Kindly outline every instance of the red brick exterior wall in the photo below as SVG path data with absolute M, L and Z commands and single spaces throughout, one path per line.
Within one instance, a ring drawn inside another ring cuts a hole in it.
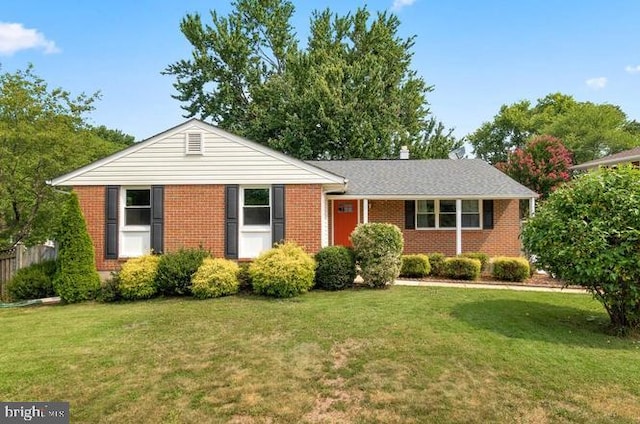
M 164 242 L 165 252 L 174 251 L 182 247 L 202 247 L 209 251 L 216 257 L 224 257 L 225 219 L 225 185 L 166 185 L 164 195 Z M 285 232 L 287 240 L 294 240 L 311 253 L 317 252 L 321 247 L 321 213 L 320 209 L 321 193 L 321 185 L 287 185 L 285 189 L 286 204 L 285 209 L 286 223 Z M 104 258 L 105 206 L 105 186 L 78 186 L 73 189 L 78 195 L 81 207 L 87 223 L 88 231 L 94 243 L 97 269 L 103 271 L 118 270 L 123 260 L 108 260 Z
M 95 253 L 95 258 L 97 269 L 102 271 L 117 270 L 120 263 L 116 260 L 108 260 L 104 259 L 105 235 L 105 207 L 106 195 L 104 186 L 76 186 L 73 190 L 77 193 L 81 209 L 83 213 L 87 226 L 88 233 L 93 241 Z
M 225 185 L 166 185 L 164 196 L 164 246 L 166 252 L 174 251 L 184 247 L 202 247 L 210 252 L 215 257 L 224 257 L 225 219 Z
M 285 211 L 286 223 L 285 236 L 286 240 L 293 240 L 305 248 L 308 253 L 316 253 L 321 247 L 321 225 L 322 219 L 320 206 L 321 202 L 322 191 L 321 186 L 317 185 L 287 185 L 285 189 L 285 196 L 286 206 Z

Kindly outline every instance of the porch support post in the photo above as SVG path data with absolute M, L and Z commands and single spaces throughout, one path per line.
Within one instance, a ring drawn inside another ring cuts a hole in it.
M 456 256 L 462 253 L 462 199 L 456 199 Z
M 368 212 L 369 206 L 368 199 L 363 199 L 363 206 L 362 217 L 363 223 L 368 223 L 369 221 Z
M 529 200 L 529 213 L 530 217 L 533 217 L 535 214 L 535 198 L 533 197 L 532 196 Z

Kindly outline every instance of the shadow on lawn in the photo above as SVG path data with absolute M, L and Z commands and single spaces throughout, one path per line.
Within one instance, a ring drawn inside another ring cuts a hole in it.
M 609 319 L 605 312 L 597 312 L 552 304 L 539 302 L 507 299 L 497 299 L 466 303 L 462 303 L 455 306 L 452 311 L 452 316 L 467 323 L 473 327 L 494 332 L 510 338 L 515 338 L 533 340 L 586 347 L 616 349 L 629 347 L 626 342 L 613 336 L 608 332 Z

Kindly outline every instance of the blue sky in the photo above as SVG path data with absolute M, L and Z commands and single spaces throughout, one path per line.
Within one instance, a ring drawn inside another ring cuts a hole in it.
M 313 9 L 328 7 L 335 12 L 344 13 L 366 4 L 373 11 L 391 10 L 401 18 L 401 36 L 416 35 L 413 68 L 435 89 L 428 97 L 432 112 L 459 136 L 468 134 L 493 117 L 502 105 L 525 99 L 535 100 L 555 91 L 573 95 L 577 100 L 619 105 L 631 119 L 640 119 L 640 2 L 635 0 L 484 0 L 398 0 L 305 2 L 298 0 L 293 23 L 301 40 L 306 40 L 309 19 Z M 13 72 L 33 63 L 36 73 L 52 87 L 61 87 L 75 94 L 101 91 L 102 96 L 90 118 L 93 124 L 119 129 L 141 140 L 184 121 L 179 101 L 172 99 L 174 77 L 159 74 L 168 64 L 190 56 L 190 47 L 179 30 L 179 22 L 186 13 L 200 12 L 207 19 L 212 8 L 225 15 L 230 9 L 230 1 L 202 0 L 116 0 L 97 2 L 82 0 L 19 0 L 0 3 L 0 72 Z

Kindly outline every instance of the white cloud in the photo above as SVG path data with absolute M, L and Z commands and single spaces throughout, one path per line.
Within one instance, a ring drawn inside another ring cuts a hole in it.
M 601 89 L 605 87 L 608 81 L 606 77 L 595 77 L 597 78 L 592 78 L 588 79 L 585 81 L 587 86 L 593 89 Z
M 630 65 L 625 67 L 625 71 L 631 74 L 633 74 L 640 73 L 640 65 L 632 66 Z
M 392 10 L 397 11 L 398 11 L 405 7 L 410 6 L 416 1 L 414 0 L 394 0 L 392 7 Z
M 47 54 L 56 53 L 60 51 L 53 41 L 49 40 L 40 32 L 35 29 L 25 28 L 21 23 L 10 23 L 0 22 L 0 55 L 11 55 L 17 51 L 29 49 L 41 49 Z

